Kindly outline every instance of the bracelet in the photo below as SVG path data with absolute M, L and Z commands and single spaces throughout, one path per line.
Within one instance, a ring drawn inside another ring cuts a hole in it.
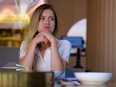
M 30 68 L 26 66 L 25 68 L 26 72 L 29 72 L 30 70 Z
M 16 71 L 25 70 L 26 72 L 30 72 L 31 70 L 28 66 L 24 66 L 17 64 L 16 65 L 17 67 Z

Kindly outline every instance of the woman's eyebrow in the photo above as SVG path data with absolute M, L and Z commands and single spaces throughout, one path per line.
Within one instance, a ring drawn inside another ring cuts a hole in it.
M 48 17 L 53 17 L 54 19 L 54 16 L 50 16 Z
M 46 15 L 42 15 L 39 17 L 46 17 Z M 54 17 L 54 15 L 49 15 L 51 16 L 47 16 L 50 17 Z

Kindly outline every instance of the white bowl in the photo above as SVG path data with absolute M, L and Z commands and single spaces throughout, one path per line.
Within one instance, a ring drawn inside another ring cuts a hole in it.
M 112 73 L 106 72 L 75 72 L 74 74 L 76 78 L 80 81 L 81 84 L 85 84 L 96 85 L 102 85 L 109 81 L 112 77 Z

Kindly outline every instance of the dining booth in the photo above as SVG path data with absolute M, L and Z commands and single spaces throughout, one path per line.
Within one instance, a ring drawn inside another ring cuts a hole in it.
M 14 47 L 10 48 L 12 47 L 0 47 L 0 68 L 4 67 L 5 66 L 14 66 L 18 63 L 19 59 L 19 48 L 14 48 L 16 47 L 12 48 Z

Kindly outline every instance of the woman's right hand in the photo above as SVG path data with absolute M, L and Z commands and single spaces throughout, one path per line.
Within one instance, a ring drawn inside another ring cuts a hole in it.
M 46 37 L 42 35 L 38 34 L 33 38 L 32 43 L 33 41 L 36 45 L 40 43 L 44 43 L 46 45 L 48 41 Z

